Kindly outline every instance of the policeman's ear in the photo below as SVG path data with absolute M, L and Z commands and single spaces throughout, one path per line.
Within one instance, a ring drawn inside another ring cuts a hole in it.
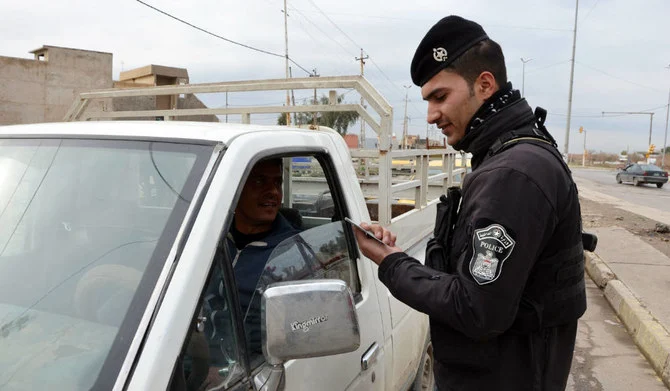
M 483 101 L 491 97 L 494 93 L 498 91 L 499 87 L 496 82 L 495 78 L 491 72 L 483 71 L 477 78 L 474 83 L 474 90 L 475 96 L 479 99 Z

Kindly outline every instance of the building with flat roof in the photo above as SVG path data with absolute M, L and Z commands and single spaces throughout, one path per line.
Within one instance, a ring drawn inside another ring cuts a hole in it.
M 140 88 L 154 86 L 181 85 L 189 83 L 188 71 L 184 68 L 171 67 L 153 64 L 121 72 L 118 81 L 114 82 L 114 88 L 126 89 L 131 88 Z M 135 97 L 113 98 L 112 107 L 114 111 L 157 110 L 206 108 L 206 105 L 193 94 L 146 96 Z M 176 120 L 208 122 L 219 122 L 218 117 L 214 115 L 200 115 L 196 116 L 178 116 L 172 117 Z
M 113 81 L 112 53 L 45 45 L 30 52 L 34 58 L 28 59 L 0 56 L 0 125 L 52 122 L 59 122 L 63 120 L 68 110 L 81 92 L 103 89 L 120 88 L 136 88 L 156 86 L 189 84 L 189 77 L 186 69 L 153 64 L 121 72 L 119 80 Z M 193 93 L 185 95 L 119 98 L 94 101 L 87 107 L 87 111 L 125 111 L 155 109 L 190 108 L 204 108 L 206 107 Z M 174 119 L 193 121 L 218 122 L 218 117 L 211 115 L 201 116 L 178 117 Z
M 97 89 L 112 88 L 112 54 L 110 53 L 45 45 L 40 48 L 32 51 L 34 58 L 26 59 L 0 56 L 0 124 L 18 124 L 61 121 L 77 95 L 81 92 Z

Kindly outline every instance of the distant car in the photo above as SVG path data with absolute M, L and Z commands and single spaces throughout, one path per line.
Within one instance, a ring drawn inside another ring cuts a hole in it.
M 639 186 L 640 184 L 647 183 L 655 184 L 660 189 L 664 184 L 668 182 L 668 173 L 657 166 L 652 164 L 630 164 L 616 174 L 617 183 L 628 182 L 632 182 L 635 186 Z

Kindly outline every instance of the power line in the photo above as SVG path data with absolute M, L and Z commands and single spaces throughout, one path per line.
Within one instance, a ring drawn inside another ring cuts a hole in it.
M 564 60 L 553 64 L 538 68 L 535 68 L 525 72 L 527 73 L 525 74 L 530 74 L 543 70 L 554 67 L 560 65 L 568 63 L 572 60 L 569 59 L 568 60 Z
M 602 115 L 574 115 L 574 114 L 570 116 L 572 117 L 579 118 L 602 118 Z M 555 113 L 551 113 L 548 115 L 552 116 L 556 116 L 567 117 L 567 114 Z
M 211 32 L 170 14 L 155 7 L 140 0 L 135 0 L 138 2 L 156 11 L 180 22 L 196 29 L 210 35 L 228 42 L 233 44 L 266 54 L 278 57 L 284 58 L 285 56 L 280 54 L 274 53 L 261 49 L 256 48 L 239 42 L 234 41 Z
M 635 113 L 639 113 L 650 114 L 655 111 L 661 109 L 663 109 L 667 107 L 667 105 L 663 105 L 661 106 L 655 107 L 653 108 L 640 110 L 635 112 Z M 607 113 L 603 112 L 602 117 L 608 117 L 608 118 L 613 117 L 617 117 L 628 116 L 626 115 L 633 113 L 625 113 L 610 115 L 604 115 Z
M 587 13 L 585 17 L 583 18 L 581 22 L 583 23 L 588 17 L 599 2 L 599 0 L 596 0 L 594 4 Z
M 300 65 L 291 58 L 290 57 L 288 58 L 290 62 L 297 66 L 306 73 L 311 76 L 312 74 L 311 72 Z
M 603 116 L 602 112 L 601 114 L 595 115 L 572 115 L 572 117 L 583 118 L 614 118 L 628 116 L 625 114 L 621 114 L 609 115 Z M 666 108 L 667 106 L 668 105 L 664 105 L 660 106 L 648 109 L 638 110 L 641 112 L 652 112 L 657 110 Z M 567 116 L 567 114 L 553 113 L 549 115 L 556 116 L 563 116 L 561 117 Z
M 651 90 L 660 92 L 664 92 L 665 91 L 661 90 L 634 82 L 608 73 L 608 72 L 595 68 L 583 63 L 576 61 L 574 61 L 580 65 L 590 69 L 594 71 L 598 72 L 615 79 L 626 82 L 633 85 Z
M 341 43 L 336 40 L 329 34 L 325 32 L 315 23 L 305 15 L 299 10 L 291 6 L 290 8 L 295 11 L 299 14 L 325 36 L 335 43 L 349 56 L 355 56 L 354 54 L 344 47 Z
M 334 27 L 348 39 L 351 43 L 357 47 L 362 47 L 340 28 L 322 9 L 317 6 L 313 0 L 309 0 L 313 7 L 319 11 Z M 390 84 L 394 86 L 403 97 L 404 93 L 398 85 L 396 85 L 376 63 L 372 58 L 369 52 L 368 54 L 370 57 L 370 61 L 374 66 Z M 420 113 L 420 111 L 412 103 L 412 108 L 416 110 Z
M 332 25 L 341 33 L 354 45 L 357 47 L 362 47 L 355 41 L 338 26 L 324 11 L 315 4 L 313 0 L 308 0 Z M 384 77 L 387 80 L 398 89 L 399 92 L 404 96 L 403 91 L 392 81 L 390 79 L 376 63 L 371 57 L 370 61 Z
M 309 1 L 326 19 L 351 42 L 357 47 L 361 47 L 357 43 L 342 30 L 330 17 L 315 4 L 313 0 L 309 0 Z
M 525 26 L 500 25 L 498 25 L 486 24 L 487 28 L 492 27 L 504 28 L 509 29 L 532 30 L 550 31 L 563 32 L 571 32 L 574 30 L 570 29 L 548 28 L 539 27 Z
M 410 18 L 396 17 L 373 15 L 366 15 L 350 13 L 338 12 L 330 12 L 330 14 L 335 15 L 351 16 L 367 18 L 371 18 L 387 20 L 409 21 L 412 22 L 424 22 L 429 21 L 436 22 L 435 18 Z M 569 29 L 550 28 L 544 27 L 524 26 L 502 25 L 493 25 L 487 24 L 487 26 L 494 27 L 514 29 L 535 30 L 555 31 L 566 32 L 570 32 L 573 30 Z M 304 12 L 310 12 L 309 10 Z
M 236 45 L 255 51 L 265 54 L 273 56 L 282 58 L 286 58 L 286 56 L 281 54 L 275 53 L 265 50 L 261 49 L 229 39 L 214 33 L 207 30 L 175 16 L 155 7 L 140 0 L 135 0 L 143 5 L 148 7 L 162 14 L 180 22 L 200 31 L 217 38 Z M 292 63 L 297 66 L 304 71 L 309 75 L 312 73 L 306 69 L 289 57 L 288 60 Z
M 332 37 L 332 34 L 329 34 L 324 31 L 315 23 L 309 18 L 305 15 L 299 10 L 289 5 L 289 9 L 298 13 L 301 17 L 315 28 L 322 34 L 341 48 L 343 52 L 347 54 L 347 58 L 352 55 L 343 45 Z M 325 41 L 321 40 L 317 41 L 314 33 L 309 31 L 300 19 L 296 19 L 296 20 L 301 28 L 307 35 L 310 39 L 316 43 L 321 48 L 325 48 Z M 344 64 L 345 60 L 340 57 L 337 58 Z M 348 60 L 345 61 L 348 62 Z
M 316 34 L 313 34 L 313 32 L 310 32 L 305 25 L 301 20 L 296 18 L 295 20 L 300 28 L 319 48 L 323 48 L 324 46 L 328 44 L 322 39 L 317 40 L 315 37 Z M 337 57 L 337 60 L 343 64 L 345 63 L 345 61 L 342 57 Z M 310 76 L 312 76 L 312 73 L 310 73 Z M 347 63 L 349 61 L 347 60 L 346 60 Z
M 660 109 L 664 109 L 669 105 L 665 104 L 667 105 L 658 106 L 653 108 L 641 110 L 639 111 L 655 111 Z

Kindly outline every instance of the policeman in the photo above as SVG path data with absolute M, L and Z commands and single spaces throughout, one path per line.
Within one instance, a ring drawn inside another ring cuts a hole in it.
M 396 247 L 394 234 L 379 225 L 368 225 L 388 246 L 381 245 L 356 231 L 358 243 L 363 254 L 379 265 L 378 276 L 395 297 L 412 307 L 429 315 L 435 360 L 434 371 L 438 390 L 564 390 L 572 361 L 578 320 L 586 308 L 580 210 L 576 186 L 552 138 L 543 125 L 546 113 L 540 108 L 535 112 L 507 80 L 504 58 L 500 45 L 490 39 L 479 24 L 456 16 L 448 16 L 433 26 L 419 44 L 411 64 L 411 76 L 428 105 L 427 121 L 438 126 L 453 148 L 472 153 L 472 173 L 466 176 L 461 189 L 450 189 L 450 195 L 438 209 L 435 234 L 427 252 L 426 267 Z

